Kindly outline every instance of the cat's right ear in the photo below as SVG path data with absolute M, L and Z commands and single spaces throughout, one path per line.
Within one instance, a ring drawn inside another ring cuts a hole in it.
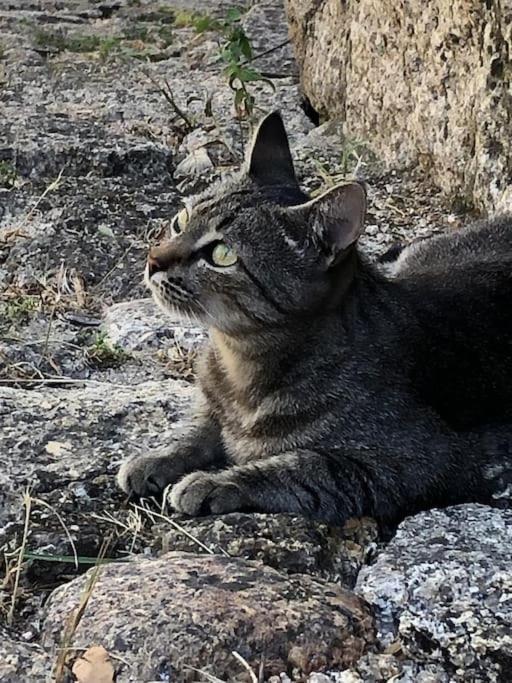
M 287 135 L 281 115 L 277 112 L 273 112 L 262 119 L 254 134 L 252 143 L 249 148 L 247 156 L 247 171 L 252 180 L 261 186 L 289 186 L 298 187 Z
M 287 209 L 290 211 L 300 213 L 309 228 L 329 252 L 329 265 L 334 264 L 345 251 L 354 245 L 363 231 L 366 212 L 366 191 L 364 185 L 358 182 L 350 182 L 333 187 L 317 197 L 303 204 Z

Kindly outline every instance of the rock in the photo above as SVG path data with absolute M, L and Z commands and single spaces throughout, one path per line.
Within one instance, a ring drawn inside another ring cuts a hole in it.
M 22 680 L 31 681 L 31 683 L 45 683 L 48 679 L 48 673 L 51 666 L 48 655 L 41 646 L 24 642 L 0 623 L 0 682 L 5 683 L 18 683 Z
M 26 541 L 27 550 L 51 556 L 72 556 L 73 544 L 79 555 L 95 559 L 104 540 L 114 529 L 107 515 L 119 515 L 123 497 L 115 482 L 115 476 L 121 462 L 126 458 L 166 446 L 173 440 L 174 426 L 184 417 L 188 409 L 192 390 L 188 383 L 169 380 L 160 382 L 147 382 L 130 386 L 118 386 L 106 383 L 92 382 L 70 388 L 48 388 L 27 390 L 0 387 L 0 452 L 2 456 L 2 467 L 0 471 L 0 548 L 2 554 L 15 551 L 21 543 L 24 515 L 23 493 L 28 486 L 32 500 L 29 531 Z M 29 567 L 29 576 L 44 583 L 58 575 L 76 572 L 72 561 L 35 563 Z M 126 552 L 131 546 L 131 537 L 110 542 L 109 553 Z
M 407 519 L 399 526 L 398 532 L 372 566 L 363 568 L 359 575 L 356 590 L 375 608 L 378 630 L 378 640 L 384 648 L 395 641 L 406 657 L 421 663 L 441 665 L 453 681 L 504 682 L 512 679 L 512 510 L 500 510 L 478 505 L 463 505 L 441 510 L 432 510 Z
M 360 659 L 354 668 L 341 672 L 332 672 L 328 675 L 322 674 L 312 674 L 308 679 L 308 683 L 382 683 L 386 682 L 393 683 L 449 683 L 453 681 L 440 664 L 428 664 L 416 662 L 389 654 L 381 654 L 369 652 Z
M 370 611 L 360 598 L 334 584 L 325 583 L 303 575 L 288 577 L 259 563 L 217 556 L 202 557 L 172 552 L 156 560 L 138 560 L 125 564 L 111 564 L 103 567 L 93 587 L 90 599 L 74 635 L 74 646 L 85 648 L 91 644 L 101 644 L 113 657 L 118 669 L 116 682 L 163 680 L 195 681 L 198 670 L 231 680 L 249 680 L 247 673 L 232 653 L 236 652 L 257 672 L 261 664 L 265 678 L 285 671 L 302 676 L 314 670 L 343 669 L 355 662 L 373 641 L 373 626 Z M 60 644 L 64 622 L 77 607 L 91 573 L 55 590 L 50 600 L 44 625 L 43 645 L 53 653 Z
M 512 34 L 511 7 L 503 8 L 497 0 L 482 3 L 477 0 L 455 5 L 447 0 L 425 3 L 418 0 L 407 3 L 362 1 L 355 3 L 342 3 L 337 0 L 285 0 L 295 52 L 301 68 L 302 85 L 313 107 L 323 116 L 341 117 L 348 140 L 365 140 L 390 167 L 417 163 L 447 195 L 488 210 L 511 210 L 512 190 L 509 180 L 512 164 L 512 142 L 508 133 L 512 107 L 509 96 L 511 60 L 508 49 Z
M 337 528 L 296 516 L 284 514 L 253 514 L 234 513 L 211 518 L 200 519 L 175 519 L 188 536 L 175 527 L 169 531 L 167 525 L 153 530 L 164 550 L 175 550 L 202 553 L 207 552 L 198 542 L 217 553 L 225 552 L 229 555 L 259 561 L 282 572 L 315 575 L 349 588 L 353 587 L 360 568 L 376 550 L 377 527 L 374 521 L 368 518 L 349 520 L 343 528 Z
M 206 333 L 204 327 L 191 325 L 179 320 L 174 320 L 157 307 L 152 299 L 148 298 L 111 305 L 105 312 L 102 327 L 111 343 L 127 351 L 131 351 L 152 348 L 161 348 L 172 343 L 187 352 L 191 352 L 197 349 L 205 339 Z

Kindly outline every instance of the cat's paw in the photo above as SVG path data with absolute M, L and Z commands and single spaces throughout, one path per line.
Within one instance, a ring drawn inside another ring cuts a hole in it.
M 174 483 L 182 476 L 183 470 L 178 465 L 176 458 L 168 455 L 150 455 L 137 457 L 123 463 L 117 475 L 117 483 L 123 491 L 132 496 L 143 497 L 158 496 L 169 485 Z
M 169 500 L 171 507 L 176 511 L 192 516 L 219 514 L 243 510 L 244 502 L 242 491 L 223 473 L 195 472 L 186 476 L 171 489 Z

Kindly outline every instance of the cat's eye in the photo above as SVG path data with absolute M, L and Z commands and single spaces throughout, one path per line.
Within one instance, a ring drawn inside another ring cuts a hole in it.
M 171 225 L 172 232 L 175 234 L 179 234 L 184 231 L 190 219 L 187 209 L 183 208 L 174 218 Z
M 223 242 L 218 242 L 211 252 L 211 259 L 212 263 L 216 266 L 223 267 L 227 267 L 235 264 L 237 260 L 236 252 Z

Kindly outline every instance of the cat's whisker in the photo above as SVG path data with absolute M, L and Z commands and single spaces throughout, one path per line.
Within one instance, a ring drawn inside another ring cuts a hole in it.
M 200 406 L 178 444 L 162 456 L 148 455 L 123 466 L 118 481 L 127 492 L 148 495 L 171 484 L 170 503 L 175 510 L 191 515 L 247 511 L 299 513 L 338 526 L 351 516 L 369 515 L 389 524 L 426 506 L 491 501 L 496 492 L 492 480 L 512 481 L 512 355 L 511 282 L 512 218 L 504 217 L 426 240 L 402 250 L 392 271 L 369 261 L 356 245 L 365 225 L 366 191 L 358 182 L 338 184 L 311 200 L 299 189 L 282 120 L 276 113 L 265 118 L 257 130 L 245 169 L 238 178 L 192 200 L 178 216 L 181 233 L 171 241 L 151 250 L 148 262 L 152 290 L 160 306 L 190 322 L 195 316 L 211 330 L 198 371 Z

